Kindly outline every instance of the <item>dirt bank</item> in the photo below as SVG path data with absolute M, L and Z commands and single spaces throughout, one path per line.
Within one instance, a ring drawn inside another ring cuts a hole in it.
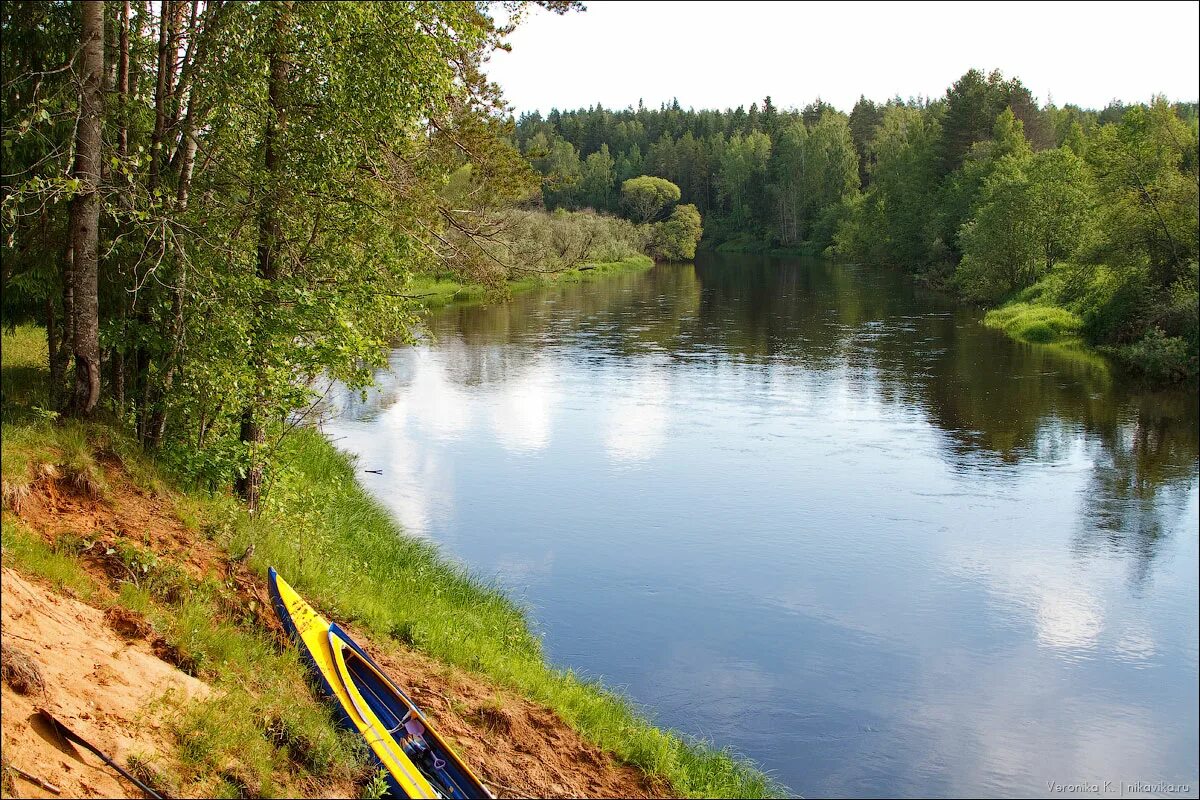
M 148 641 L 124 639 L 110 628 L 103 611 L 55 593 L 5 568 L 2 572 L 2 632 L 10 658 L 26 656 L 40 677 L 40 687 L 21 695 L 6 680 L 2 690 L 2 737 L 5 763 L 56 786 L 68 797 L 141 797 L 139 792 L 93 755 L 59 738 L 36 714 L 43 707 L 79 735 L 121 763 L 170 759 L 170 743 L 164 741 L 163 719 L 179 705 L 208 694 L 209 687 L 156 657 Z M 14 770 L 11 774 L 20 797 L 54 796 Z

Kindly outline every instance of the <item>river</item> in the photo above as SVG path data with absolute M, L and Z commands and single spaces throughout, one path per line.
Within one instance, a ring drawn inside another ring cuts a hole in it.
M 325 428 L 339 446 L 359 455 L 363 481 L 411 533 L 435 541 L 446 556 L 497 582 L 528 608 L 550 659 L 624 692 L 657 723 L 725 745 L 756 761 L 793 792 L 820 796 L 1047 795 L 1060 783 L 1104 794 L 1122 782 L 1187 784 L 1196 797 L 1198 734 L 1198 425 L 1195 393 L 1146 393 L 1120 380 L 1098 356 L 1015 342 L 980 325 L 981 313 L 919 288 L 899 273 L 815 260 L 710 255 L 695 262 L 541 290 L 488 306 L 452 306 L 433 313 L 421 345 L 396 349 L 366 401 L 343 394 Z

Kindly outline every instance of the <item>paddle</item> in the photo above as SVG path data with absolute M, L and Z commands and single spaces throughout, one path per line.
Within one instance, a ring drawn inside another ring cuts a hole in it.
M 169 796 L 159 793 L 140 781 L 116 763 L 97 748 L 72 731 L 59 721 L 47 710 L 39 708 L 37 712 L 40 718 L 54 730 L 59 736 L 84 748 L 97 756 L 113 769 L 148 795 L 156 800 L 170 800 Z

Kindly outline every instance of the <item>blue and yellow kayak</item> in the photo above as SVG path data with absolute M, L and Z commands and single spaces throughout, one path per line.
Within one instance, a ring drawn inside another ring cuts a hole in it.
M 337 706 L 343 726 L 362 735 L 388 779 L 390 795 L 398 798 L 492 798 L 491 793 L 442 738 L 411 699 L 390 680 L 364 650 L 339 626 L 324 619 L 271 568 L 268 574 L 270 591 L 275 611 L 288 634 L 295 641 L 325 696 Z

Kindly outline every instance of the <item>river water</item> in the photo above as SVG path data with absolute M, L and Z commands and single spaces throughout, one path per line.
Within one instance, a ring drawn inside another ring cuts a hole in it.
M 423 344 L 397 349 L 366 402 L 344 395 L 326 431 L 359 457 L 363 480 L 412 534 L 436 541 L 447 556 L 498 582 L 528 607 L 550 658 L 626 693 L 657 723 L 725 745 L 755 760 L 793 792 L 821 796 L 1048 795 L 1058 783 L 1113 797 L 1121 783 L 1176 783 L 1196 797 L 1198 733 L 1198 427 L 1196 394 L 1142 392 L 1113 376 L 1101 358 L 1015 342 L 979 324 L 980 313 L 918 288 L 898 273 L 818 261 L 712 256 L 695 262 L 524 294 L 504 303 L 447 308 L 433 314 Z

